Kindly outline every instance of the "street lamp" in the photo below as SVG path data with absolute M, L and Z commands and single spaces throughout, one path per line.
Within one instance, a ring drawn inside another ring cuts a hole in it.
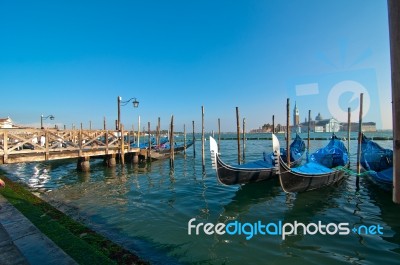
M 128 104 L 129 102 L 133 100 L 133 107 L 136 108 L 138 107 L 139 103 L 136 98 L 132 98 L 126 101 L 122 101 L 122 99 L 119 95 L 117 98 L 118 110 L 118 117 L 117 126 L 117 130 L 120 130 L 120 121 L 121 123 L 120 114 L 120 109 L 121 105 L 124 106 Z
M 49 118 L 51 119 L 49 120 L 54 120 L 55 117 L 53 115 L 49 115 L 45 117 L 42 115 L 41 116 L 41 129 L 45 128 L 43 126 L 43 120 L 45 120 Z

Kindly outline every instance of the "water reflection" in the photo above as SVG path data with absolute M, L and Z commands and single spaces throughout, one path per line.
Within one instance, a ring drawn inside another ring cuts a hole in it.
M 351 176 L 338 186 L 300 194 L 287 194 L 283 192 L 277 180 L 249 184 L 242 186 L 223 186 L 218 183 L 207 154 L 205 171 L 202 167 L 201 157 L 194 158 L 189 151 L 186 156 L 175 156 L 174 171 L 170 168 L 168 160 L 136 165 L 132 164 L 110 168 L 104 168 L 101 161 L 91 161 L 91 172 L 86 173 L 76 173 L 76 161 L 26 164 L 5 166 L 9 175 L 28 184 L 30 178 L 39 180 L 39 176 L 50 177 L 41 189 L 42 194 L 47 200 L 51 200 L 67 213 L 119 243 L 158 264 L 324 264 L 399 263 L 399 208 L 391 202 L 390 193 L 382 191 L 364 179 L 360 180 L 360 191 L 355 191 L 355 177 Z M 325 223 L 346 221 L 352 224 L 363 224 L 378 223 L 384 226 L 385 232 L 384 236 L 360 236 L 353 234 L 346 236 L 314 236 L 301 234 L 289 237 L 284 241 L 278 236 L 266 236 L 258 235 L 248 241 L 244 236 L 210 235 L 189 236 L 187 232 L 187 223 L 192 218 L 196 218 L 198 222 L 211 223 L 226 222 L 233 220 L 243 222 L 301 222 L 308 223 L 321 221 Z M 261 147 L 266 141 L 250 141 L 246 148 L 248 152 L 246 159 L 256 159 L 262 152 Z M 236 159 L 236 141 L 222 141 L 225 156 Z M 324 145 L 326 141 L 315 141 L 312 146 Z M 255 152 L 249 151 L 254 147 Z
M 395 244 L 392 250 L 393 251 L 400 254 L 400 248 L 398 244 L 400 241 L 400 226 L 399 222 L 400 218 L 400 205 L 392 203 L 392 193 L 384 189 L 382 189 L 380 185 L 378 185 L 367 179 L 363 179 L 362 184 L 365 188 L 370 201 L 377 207 L 380 209 L 379 214 L 377 214 L 377 217 L 381 218 L 386 225 L 384 228 L 385 232 L 382 238 L 387 241 Z
M 240 216 L 245 214 L 249 212 L 251 208 L 259 204 L 265 203 L 274 198 L 279 194 L 283 192 L 279 184 L 279 179 L 272 179 L 272 180 L 255 183 L 250 183 L 243 185 L 236 191 L 234 196 L 229 203 L 223 206 L 223 210 L 220 214 L 220 221 L 223 222 L 230 220 L 238 219 Z

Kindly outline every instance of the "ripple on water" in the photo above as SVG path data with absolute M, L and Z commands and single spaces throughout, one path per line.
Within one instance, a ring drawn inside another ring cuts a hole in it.
M 93 227 L 118 242 L 159 264 L 349 264 L 397 264 L 400 257 L 400 207 L 391 202 L 391 194 L 381 189 L 366 179 L 361 179 L 359 190 L 355 186 L 355 176 L 348 176 L 340 185 L 306 193 L 294 194 L 287 194 L 282 191 L 278 180 L 232 187 L 219 185 L 207 156 L 205 172 L 202 171 L 201 156 L 194 158 L 190 150 L 186 159 L 179 155 L 175 161 L 175 170 L 170 172 L 168 160 L 155 162 L 148 166 L 128 166 L 105 169 L 100 162 L 92 162 L 90 174 L 77 173 L 75 161 L 24 164 L 1 166 L 10 177 L 28 184 L 32 182 L 32 188 L 42 193 L 45 198 L 54 202 Z M 333 223 L 347 222 L 351 225 L 382 225 L 385 235 L 359 235 L 352 233 L 346 236 L 311 235 L 302 233 L 282 239 L 280 235 L 256 235 L 248 241 L 245 235 L 188 235 L 187 225 L 190 218 L 196 218 L 196 223 L 258 222 L 302 222 L 307 224 L 312 222 Z M 224 159 L 233 163 L 237 160 L 236 147 L 237 141 L 221 141 L 221 152 Z M 247 160 L 254 159 L 270 146 L 263 141 L 248 141 Z M 312 146 L 323 145 L 325 141 L 311 141 Z M 196 145 L 196 153 L 201 154 L 201 145 Z M 206 154 L 210 153 L 206 144 Z M 44 182 L 39 189 L 40 180 Z M 250 152 L 251 147 L 255 152 Z

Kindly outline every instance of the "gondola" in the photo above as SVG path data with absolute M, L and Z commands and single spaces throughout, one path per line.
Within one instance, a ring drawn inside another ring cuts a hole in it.
M 174 152 L 178 152 L 183 151 L 186 147 L 186 149 L 193 145 L 193 141 L 188 141 L 185 146 L 183 143 L 177 144 L 179 143 L 175 143 L 174 146 Z M 153 148 L 153 151 L 161 153 L 170 153 L 170 149 L 171 149 L 170 145 L 166 143 L 167 144 L 163 144 L 158 147 Z
M 131 143 L 131 147 L 134 148 L 139 147 L 140 149 L 147 149 L 149 146 L 149 142 L 147 137 L 144 137 L 144 142 L 140 143 L 138 147 L 138 145 L 137 143 Z M 150 142 L 151 146 L 153 149 L 157 147 L 156 143 L 156 139 L 155 137 L 151 137 Z M 168 137 L 159 138 L 161 139 L 160 140 L 159 146 L 164 145 L 169 141 Z
M 218 146 L 214 138 L 210 136 L 210 148 L 212 165 L 214 169 L 216 169 L 218 182 L 222 184 L 227 185 L 243 184 L 251 182 L 257 182 L 270 179 L 278 175 L 279 173 L 279 167 L 278 160 L 280 149 L 279 142 L 276 136 L 272 133 L 273 151 L 274 156 L 264 156 L 264 160 L 260 160 L 239 165 L 229 165 L 223 162 L 220 157 L 219 153 Z
M 342 141 L 333 134 L 328 145 L 323 148 L 318 149 L 316 152 L 310 155 L 310 161 L 298 167 L 294 168 L 289 167 L 283 160 L 281 156 L 279 159 L 280 169 L 280 182 L 282 187 L 285 192 L 302 192 L 317 189 L 334 184 L 342 180 L 345 172 L 342 168 L 348 166 L 349 160 L 347 150 Z
M 153 160 L 159 160 L 167 158 L 169 158 L 171 153 L 171 149 L 169 144 L 164 144 L 160 146 L 150 150 L 150 155 Z M 177 153 L 183 151 L 193 145 L 193 141 L 189 141 L 186 143 L 186 147 L 183 143 L 179 144 L 175 143 L 174 146 L 174 153 Z
M 360 162 L 363 168 L 367 171 L 367 175 L 368 175 L 375 181 L 385 184 L 392 184 L 393 180 L 393 150 L 384 148 L 372 140 L 368 138 L 362 133 L 361 144 L 361 155 Z
M 303 155 L 306 149 L 305 144 L 302 138 L 296 133 L 296 136 L 290 146 L 290 157 L 291 167 L 295 167 L 300 165 L 302 161 Z M 286 149 L 285 149 L 281 147 L 280 150 L 280 154 L 283 160 L 287 163 L 287 154 Z

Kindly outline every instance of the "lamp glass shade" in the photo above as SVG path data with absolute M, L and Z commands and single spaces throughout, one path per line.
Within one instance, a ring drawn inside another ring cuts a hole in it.
M 139 103 L 135 98 L 133 102 L 133 107 L 136 108 L 138 107 Z

